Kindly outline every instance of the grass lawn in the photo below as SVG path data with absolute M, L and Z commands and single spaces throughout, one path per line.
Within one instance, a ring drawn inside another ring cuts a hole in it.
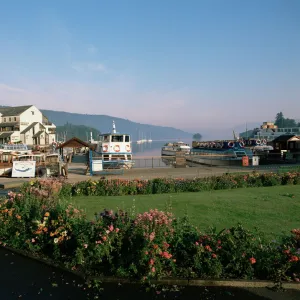
M 130 209 L 134 203 L 138 213 L 143 212 L 151 208 L 156 208 L 161 210 L 165 209 L 167 204 L 171 202 L 174 214 L 179 217 L 187 213 L 193 223 L 203 230 L 210 226 L 215 226 L 219 229 L 235 225 L 240 222 L 249 229 L 257 227 L 270 237 L 284 233 L 288 233 L 291 229 L 300 228 L 300 185 L 296 186 L 284 186 L 253 188 L 249 188 L 230 190 L 223 190 L 207 192 L 168 194 L 125 196 L 109 196 L 105 197 L 91 196 L 79 196 L 73 198 L 74 203 L 85 210 L 89 218 L 93 218 L 95 213 L 98 213 L 105 208 L 115 210 L 116 208 L 125 209 Z

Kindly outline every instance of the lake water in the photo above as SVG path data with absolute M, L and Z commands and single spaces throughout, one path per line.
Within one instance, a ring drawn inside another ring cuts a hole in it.
M 161 156 L 161 149 L 166 143 L 171 142 L 175 142 L 175 140 L 173 141 L 153 141 L 152 143 L 148 143 L 138 144 L 136 142 L 132 143 L 132 149 L 134 158 L 143 157 L 154 157 Z M 184 139 L 180 141 L 182 141 L 190 145 L 191 146 L 192 144 L 192 140 L 186 140 Z

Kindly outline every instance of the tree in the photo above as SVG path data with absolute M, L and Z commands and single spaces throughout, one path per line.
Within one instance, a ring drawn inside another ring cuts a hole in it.
M 199 133 L 197 133 L 193 135 L 193 139 L 199 141 L 202 139 L 202 135 Z
M 285 127 L 284 126 L 284 123 L 285 119 L 283 114 L 284 113 L 280 112 L 276 114 L 275 121 L 275 125 L 276 125 L 281 128 Z
M 286 128 L 297 127 L 297 124 L 295 120 L 293 119 L 285 118 L 282 112 L 278 112 L 275 118 L 275 125 L 276 125 L 280 128 Z

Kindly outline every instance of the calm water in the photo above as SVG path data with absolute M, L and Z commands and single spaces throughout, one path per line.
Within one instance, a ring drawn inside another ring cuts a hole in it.
M 175 142 L 176 140 L 172 141 L 154 141 L 151 143 L 146 143 L 142 144 L 132 143 L 133 154 L 135 158 L 142 157 L 150 157 L 148 158 L 154 157 L 161 156 L 161 150 L 162 146 L 166 144 L 168 142 Z M 186 140 L 184 139 L 180 141 L 182 141 L 189 144 L 191 147 L 192 141 L 193 140 Z

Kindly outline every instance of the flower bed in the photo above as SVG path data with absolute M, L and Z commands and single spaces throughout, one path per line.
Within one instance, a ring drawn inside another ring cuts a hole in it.
M 59 197 L 64 186 L 52 181 L 54 188 L 48 182 L 45 189 L 32 188 L 31 193 L 17 194 L 10 192 L 8 198 L 0 200 L 0 244 L 9 246 L 13 248 L 31 252 L 63 264 L 67 267 L 87 275 L 115 276 L 121 278 L 137 279 L 143 281 L 168 277 L 188 279 L 194 278 L 209 279 L 269 279 L 279 282 L 290 279 L 298 282 L 300 275 L 300 230 L 292 230 L 291 235 L 283 238 L 279 241 L 267 242 L 261 233 L 248 231 L 240 225 L 218 232 L 213 229 L 209 230 L 205 233 L 201 232 L 189 222 L 188 218 L 176 219 L 171 212 L 152 210 L 138 215 L 121 211 L 116 212 L 106 211 L 96 216 L 94 221 L 90 222 L 85 216 L 83 212 Z
M 254 172 L 246 175 L 242 174 L 234 174 L 236 175 L 227 174 L 220 176 L 215 176 L 204 178 L 185 179 L 181 178 L 172 179 L 162 178 L 158 178 L 150 180 L 125 180 L 121 179 L 109 180 L 88 180 L 73 184 L 64 183 L 61 188 L 59 181 L 53 180 L 50 186 L 54 184 L 54 189 L 60 189 L 60 195 L 69 197 L 78 195 L 109 196 L 135 195 L 186 192 L 194 192 L 214 190 L 231 189 L 249 187 L 275 186 L 282 185 L 295 185 L 300 184 L 300 172 L 272 173 L 261 174 L 261 173 Z M 25 184 L 22 189 L 22 193 L 31 192 L 38 192 L 42 188 L 45 197 L 51 192 L 47 186 L 51 180 L 40 180 L 31 182 Z

